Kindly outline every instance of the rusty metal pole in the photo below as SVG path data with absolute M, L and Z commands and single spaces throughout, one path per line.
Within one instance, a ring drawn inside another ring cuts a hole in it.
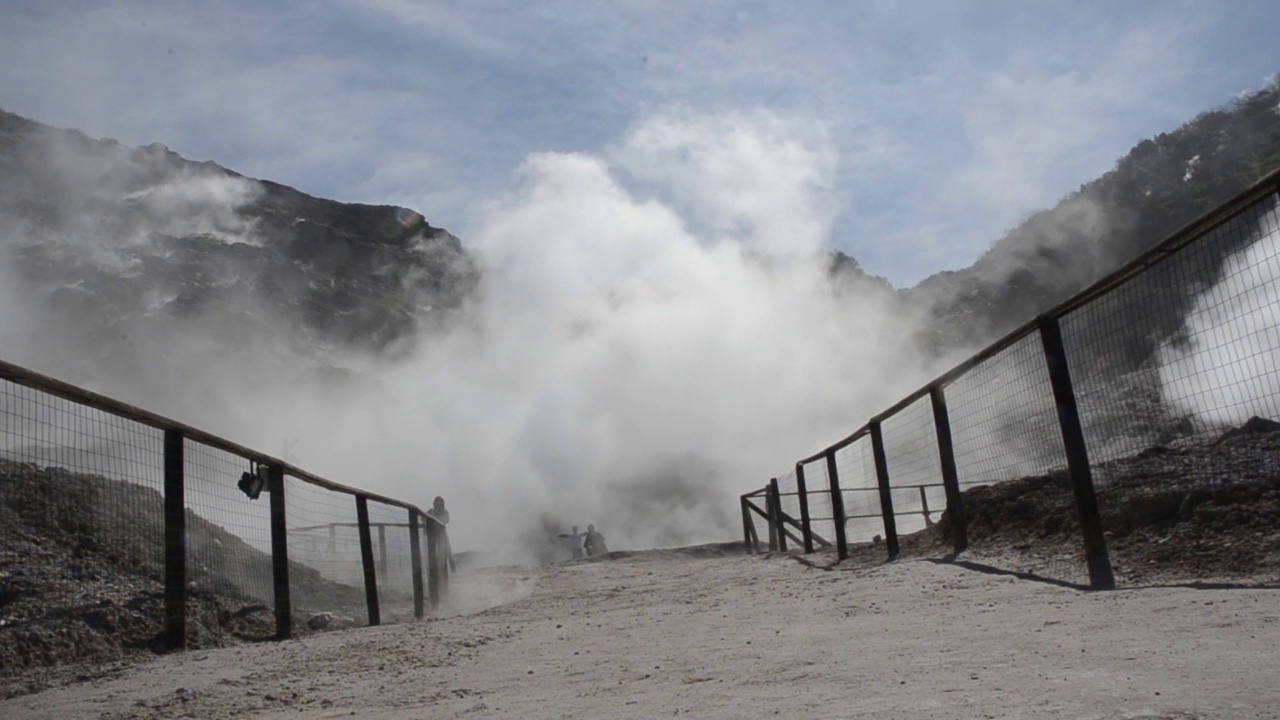
M 782 513 L 776 478 L 772 478 L 766 488 L 766 501 L 769 517 L 771 551 L 786 551 L 786 539 L 784 531 L 784 525 L 781 517 Z
M 431 610 L 438 609 L 441 597 L 440 554 L 441 541 L 439 535 L 440 523 L 428 515 L 425 520 L 425 524 L 427 543 L 427 553 L 428 573 L 427 582 Z
M 895 559 L 899 553 L 899 545 L 889 475 L 880 422 L 874 420 L 870 425 L 870 432 L 872 441 L 874 462 L 877 476 L 882 516 L 889 560 Z
M 1062 434 L 1071 484 L 1081 524 L 1085 552 L 1091 586 L 1097 589 L 1114 589 L 1115 580 L 1103 531 L 1095 489 L 1093 484 L 1090 463 L 1060 326 L 1056 318 L 1042 315 L 1039 319 L 1039 327 Z
M 367 611 L 370 625 L 375 626 L 380 624 L 380 612 L 377 583 L 377 577 L 373 552 L 368 510 L 368 499 L 364 494 L 356 495 L 358 528 L 366 596 Z
M 848 556 L 848 550 L 845 523 L 846 525 L 845 513 L 834 452 L 828 452 L 825 457 L 826 461 L 833 516 L 833 520 L 835 524 L 835 534 L 838 560 L 845 560 Z
M 409 522 L 412 583 L 413 591 L 414 615 L 416 619 L 421 619 L 424 615 L 424 588 L 422 566 L 421 546 L 419 534 L 419 515 L 417 511 L 412 509 L 408 511 Z
M 290 589 L 285 484 L 283 467 L 271 464 L 268 468 L 268 487 L 270 498 L 270 515 L 273 579 L 276 631 L 277 638 L 282 640 L 292 638 L 292 611 Z
M 813 552 L 813 538 L 806 480 L 803 463 L 796 465 L 796 479 L 799 496 L 804 552 L 808 554 Z
M 187 644 L 186 607 L 186 541 L 184 483 L 184 435 L 180 430 L 170 429 L 164 432 L 164 483 L 165 631 L 169 646 L 175 649 L 185 649 Z
M 944 389 L 937 385 L 930 387 L 930 392 L 940 459 L 941 471 L 947 503 L 947 515 L 953 550 L 957 554 L 967 549 L 967 520 L 965 515 L 955 459 L 952 435 Z

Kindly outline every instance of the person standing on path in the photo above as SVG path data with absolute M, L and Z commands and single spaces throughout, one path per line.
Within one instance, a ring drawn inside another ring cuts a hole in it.
M 432 508 L 425 513 L 440 524 L 439 539 L 436 546 L 438 558 L 446 561 L 446 566 L 451 573 L 454 569 L 454 565 L 447 531 L 450 515 L 446 508 L 444 499 L 437 495 L 434 499 Z
M 584 549 L 588 557 L 596 557 L 607 553 L 608 551 L 603 535 L 596 530 L 594 524 L 588 524 L 585 536 L 584 545 Z

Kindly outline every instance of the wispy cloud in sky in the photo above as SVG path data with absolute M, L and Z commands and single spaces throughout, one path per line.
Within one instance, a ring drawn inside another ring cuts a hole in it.
M 330 0 L 307 3 L 158 4 L 149 2 L 12 4 L 0 29 L 0 106 L 42 121 L 140 145 L 160 140 L 183 154 L 337 199 L 410 205 L 463 237 L 483 224 L 478 209 L 509 186 L 517 169 L 531 154 L 545 151 L 607 154 L 617 147 L 654 151 L 649 162 L 633 157 L 617 165 L 641 182 L 647 173 L 680 173 L 680 165 L 663 150 L 661 118 L 707 118 L 733 143 L 733 117 L 775 118 L 776 146 L 823 154 L 814 182 L 830 184 L 832 207 L 814 208 L 814 231 L 897 284 L 908 284 L 932 272 L 967 264 L 1022 217 L 1107 170 L 1137 140 L 1174 127 L 1277 71 L 1272 30 L 1280 19 L 1275 3 L 1147 2 L 1116 3 L 784 2 L 418 2 L 414 0 Z M 716 201 L 706 185 L 688 188 L 689 202 Z M 780 200 L 762 187 L 760 215 Z

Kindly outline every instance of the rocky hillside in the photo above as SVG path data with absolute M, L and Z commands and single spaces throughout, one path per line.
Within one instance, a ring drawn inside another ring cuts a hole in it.
M 1206 112 L 1173 131 L 1140 142 L 1107 173 L 1064 198 L 1054 208 L 1037 212 L 997 241 L 975 264 L 964 269 L 939 273 L 902 292 L 913 302 L 930 308 L 935 321 L 928 341 L 935 347 L 962 345 L 974 338 L 989 342 L 1074 294 L 1280 167 L 1280 80 L 1274 80 L 1261 91 L 1239 97 L 1224 107 Z M 1150 289 L 1160 292 L 1149 305 L 1134 308 L 1134 314 L 1159 315 L 1175 325 L 1205 278 L 1163 278 Z M 1224 243 L 1214 261 L 1239 247 Z
M 477 281 L 477 268 L 456 237 L 431 225 L 417 212 L 399 207 L 349 204 L 312 197 L 280 184 L 247 178 L 213 163 L 188 161 L 158 144 L 135 149 L 70 130 L 58 130 L 0 110 L 0 256 L 7 271 L 0 284 L 17 290 L 5 302 L 23 302 L 28 325 L 16 330 L 34 337 L 51 328 L 71 328 L 92 338 L 107 362 L 126 345 L 164 336 L 166 330 L 215 317 L 216 342 L 245 345 L 268 338 L 314 349 L 337 347 L 381 352 L 413 333 L 421 324 L 458 306 Z
M 163 498 L 158 490 L 125 481 L 0 458 L 0 697 L 30 690 L 85 670 L 101 670 L 104 663 L 136 659 L 163 650 L 164 585 Z M 189 643 L 194 648 L 220 647 L 240 641 L 265 639 L 274 635 L 271 557 L 225 529 L 188 509 Z M 318 570 L 291 559 L 289 570 L 296 632 L 305 633 L 310 613 L 335 611 L 344 617 L 360 617 L 365 605 L 363 589 L 325 579 Z
M 1187 438 L 1164 445 L 1157 445 L 1095 466 L 1094 476 L 1104 535 L 1118 585 L 1121 589 L 1173 584 L 1205 585 L 1215 583 L 1270 587 L 1280 578 L 1280 474 L 1274 459 L 1280 450 L 1280 422 L 1257 417 L 1216 437 Z M 954 557 L 951 516 L 944 511 L 935 525 L 900 537 L 901 559 L 949 560 L 976 570 L 1077 585 L 1089 584 L 1079 520 L 1067 473 L 1062 469 L 988 484 L 962 485 L 962 501 L 967 519 L 968 550 Z M 886 562 L 886 546 L 877 534 L 874 542 L 850 543 L 851 566 L 870 566 Z M 814 565 L 835 562 L 834 549 L 825 549 L 820 556 L 804 561 Z M 764 523 L 757 522 L 757 533 L 765 533 Z
M 43 369 L 74 381 L 101 374 L 104 365 L 136 365 L 137 348 L 163 342 L 177 327 L 192 328 L 213 347 L 262 345 L 284 341 L 316 358 L 332 347 L 386 353 L 424 326 L 445 316 L 476 288 L 480 271 L 459 240 L 410 209 L 341 203 L 312 197 L 273 182 L 249 179 L 213 163 L 189 162 L 159 144 L 137 149 L 50 127 L 0 111 L 0 286 L 18 289 L 0 301 L 24 306 L 0 323 L 0 332 L 49 346 L 30 352 Z M 910 288 L 897 290 L 862 269 L 855 258 L 833 252 L 830 268 L 835 285 L 877 290 L 934 319 L 925 332 L 925 345 L 938 351 L 988 342 L 1073 294 L 1280 166 L 1280 81 L 1266 87 L 1194 119 L 1174 131 L 1140 142 L 1109 172 L 1007 232 L 971 267 L 937 274 Z M 1150 289 L 1157 297 L 1133 312 L 1153 316 L 1163 338 L 1174 332 L 1206 278 L 1163 278 Z M 1135 348 L 1134 367 L 1151 355 L 1149 348 Z M 83 338 L 75 353 L 64 352 L 71 338 Z M 1226 243 L 1216 259 L 1239 248 Z

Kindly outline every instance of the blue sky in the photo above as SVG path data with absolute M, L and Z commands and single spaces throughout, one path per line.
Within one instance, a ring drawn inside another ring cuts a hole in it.
M 1245 90 L 1258 88 L 1280 68 L 1280 4 L 1273 2 L 728 2 L 589 2 L 416 2 L 412 0 L 314 0 L 310 2 L 10 2 L 0 32 L 0 108 L 133 145 L 161 141 L 181 154 L 341 200 L 409 205 L 466 240 L 490 202 L 516 182 L 518 168 L 532 153 L 571 152 L 616 159 L 624 182 L 675 202 L 697 197 L 671 168 L 646 168 L 633 135 L 659 118 L 700 118 L 691 124 L 710 134 L 724 129 L 707 118 L 768 118 L 767 131 L 787 135 L 832 162 L 820 182 L 834 222 L 828 242 L 899 285 L 970 263 L 1016 221 L 1109 169 L 1138 140 L 1170 129 Z

